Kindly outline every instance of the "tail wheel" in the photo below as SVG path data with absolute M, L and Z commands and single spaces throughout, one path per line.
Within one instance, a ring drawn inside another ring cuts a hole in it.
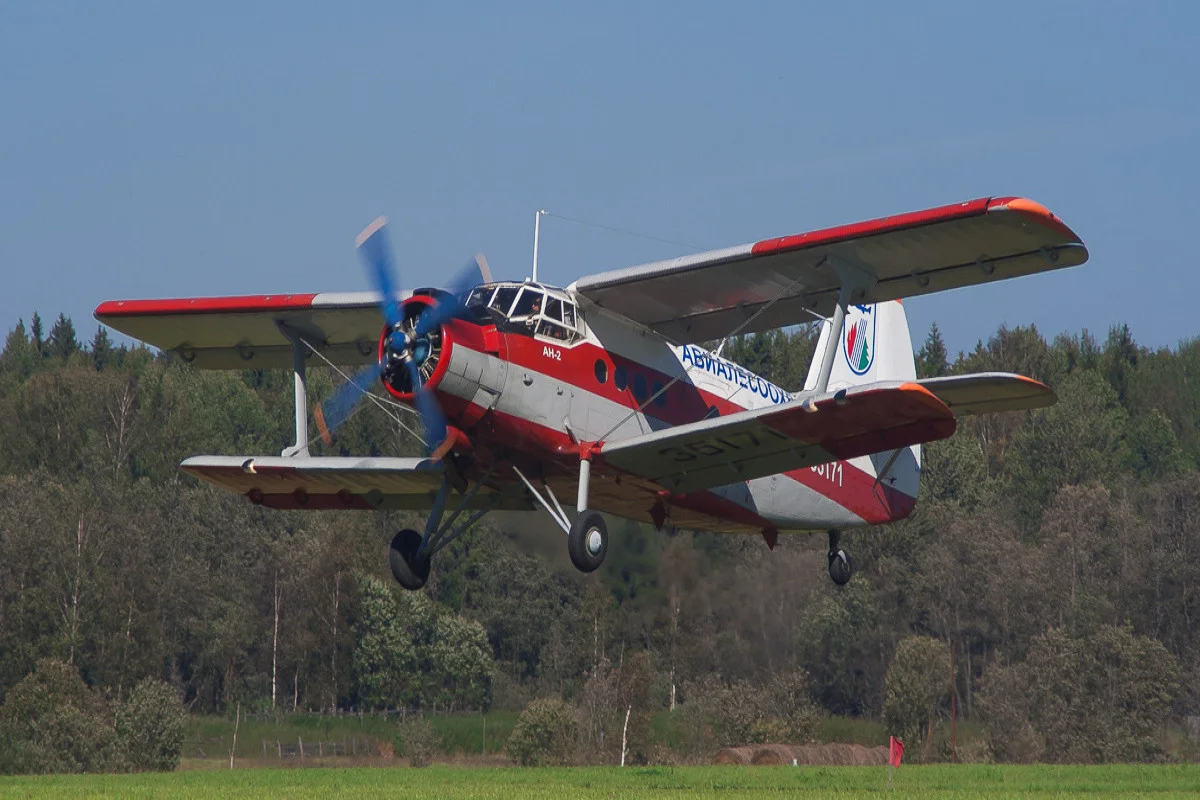
M 424 586 L 429 576 L 431 567 L 430 560 L 427 555 L 417 555 L 423 538 L 416 530 L 405 529 L 398 532 L 392 540 L 389 559 L 393 576 L 400 585 L 409 590 L 418 590 Z
M 568 534 L 568 551 L 572 562 L 577 569 L 586 573 L 596 570 L 603 562 L 607 551 L 608 537 L 606 525 L 601 514 L 594 511 L 585 511 L 576 518 Z

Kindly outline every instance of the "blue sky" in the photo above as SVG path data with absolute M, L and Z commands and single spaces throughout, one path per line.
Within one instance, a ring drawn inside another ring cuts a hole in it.
M 84 338 L 96 331 L 90 311 L 104 299 L 365 289 L 368 284 L 353 251 L 353 238 L 375 215 L 389 215 L 406 285 L 430 284 L 481 249 L 501 277 L 529 274 L 534 212 L 537 208 L 702 247 L 719 247 L 988 195 L 1024 194 L 1048 205 L 1084 238 L 1092 259 L 1081 268 L 908 302 L 916 341 L 936 319 L 952 350 L 968 349 L 999 326 L 1035 323 L 1047 335 L 1127 321 L 1142 344 L 1167 347 L 1200 333 L 1190 304 L 1200 290 L 1193 237 L 1199 203 L 1200 77 L 1200 5 L 1188 3 L 1010 2 L 1001 3 L 566 3 L 477 5 L 466 3 L 3 3 L 0 13 L 0 330 L 22 318 L 69 313 Z M 565 285 L 579 275 L 680 254 L 684 248 L 547 219 L 542 225 L 541 278 Z

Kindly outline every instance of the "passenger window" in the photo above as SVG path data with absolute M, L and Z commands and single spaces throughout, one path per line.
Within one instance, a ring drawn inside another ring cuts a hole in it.
M 638 373 L 634 376 L 633 385 L 634 396 L 640 404 L 645 401 L 648 395 L 646 378 L 642 373 Z
M 624 366 L 617 366 L 614 373 L 614 381 L 616 388 L 620 391 L 624 391 L 627 387 L 627 373 Z

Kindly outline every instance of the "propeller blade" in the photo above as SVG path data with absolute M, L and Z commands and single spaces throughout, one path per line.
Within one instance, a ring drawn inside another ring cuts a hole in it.
M 401 321 L 401 306 L 396 291 L 396 270 L 386 232 L 387 219 L 381 215 L 363 230 L 356 239 L 356 246 L 376 289 L 381 294 L 381 306 L 389 329 Z
M 451 296 L 440 299 L 437 305 L 426 310 L 419 319 L 415 328 L 415 336 L 422 337 L 439 328 L 444 323 L 461 315 L 465 308 L 460 296 L 481 282 L 491 282 L 491 275 L 486 260 L 482 254 L 478 254 L 457 273 L 446 288 Z
M 380 367 L 376 364 L 372 364 L 337 388 L 322 405 L 315 407 L 314 416 L 322 439 L 327 445 L 331 443 L 331 434 L 352 415 L 355 408 L 374 383 L 380 379 Z
M 446 419 L 433 393 L 422 385 L 417 367 L 413 360 L 409 358 L 406 363 L 414 391 L 415 402 L 423 423 L 427 448 L 431 454 L 440 452 L 441 447 L 447 436 Z

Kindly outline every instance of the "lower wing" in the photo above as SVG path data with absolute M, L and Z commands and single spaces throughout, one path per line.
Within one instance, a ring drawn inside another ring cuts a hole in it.
M 758 409 L 680 426 L 600 446 L 599 459 L 608 466 L 651 480 L 671 492 L 687 492 L 734 483 L 828 462 L 848 459 L 949 437 L 956 429 L 955 414 L 934 392 L 915 383 L 883 382 L 853 387 L 768 408 Z
M 332 510 L 337 509 L 383 509 L 426 510 L 430 508 L 447 469 L 445 462 L 422 458 L 291 457 L 246 456 L 196 456 L 183 461 L 180 469 L 225 489 L 247 497 L 253 502 L 276 509 Z M 524 494 L 509 493 L 503 498 L 493 497 L 497 490 L 482 486 L 465 508 L 490 506 L 494 502 L 497 509 L 524 510 L 532 507 Z

